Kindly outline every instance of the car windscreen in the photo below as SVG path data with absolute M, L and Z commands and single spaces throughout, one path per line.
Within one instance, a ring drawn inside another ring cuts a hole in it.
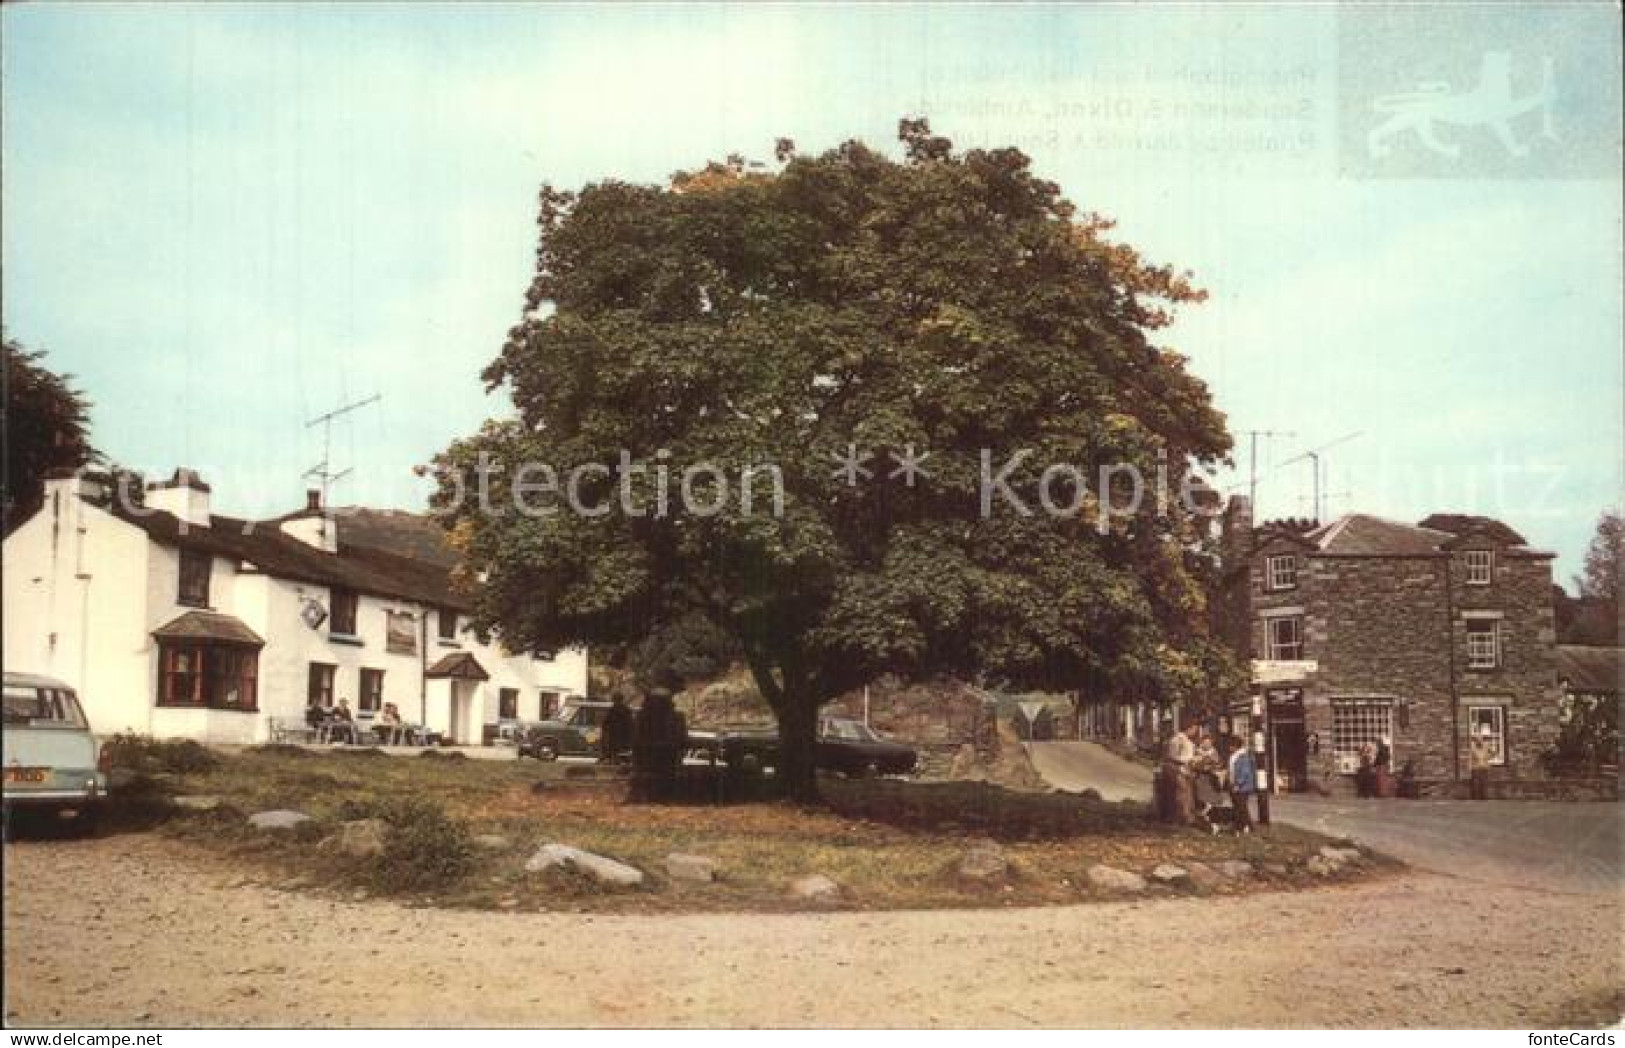
M 828 738 L 850 741 L 874 741 L 878 738 L 869 727 L 860 722 L 833 718 L 826 721 L 824 734 Z
M 9 685 L 4 688 L 3 697 L 4 723 L 9 726 L 51 727 L 86 729 L 87 722 L 76 698 L 71 692 L 57 689 Z

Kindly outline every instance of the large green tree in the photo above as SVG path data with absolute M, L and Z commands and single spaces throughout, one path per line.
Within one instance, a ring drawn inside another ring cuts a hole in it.
M 30 351 L 11 339 L 4 339 L 4 406 L 0 421 L 4 445 L 3 509 L 5 534 L 40 507 L 44 481 L 52 471 L 82 467 L 96 457 L 88 436 L 88 405 L 83 395 L 71 385 L 71 376 L 55 374 L 43 365 L 43 351 Z
M 519 418 L 492 423 L 442 453 L 438 504 L 478 586 L 477 619 L 515 648 L 630 644 L 701 615 L 733 641 L 779 721 L 787 793 L 815 797 L 814 734 L 819 705 L 879 674 L 948 673 L 1035 689 L 1103 688 L 1118 679 L 1186 681 L 1207 673 L 1222 653 L 1202 635 L 1203 595 L 1192 569 L 1193 520 L 1178 497 L 1102 516 L 1101 497 L 1129 505 L 1128 466 L 1175 491 L 1194 465 L 1218 460 L 1230 447 L 1223 419 L 1180 355 L 1151 341 L 1176 304 L 1203 297 L 1180 272 L 1151 266 L 1107 236 L 1110 223 L 1079 211 L 1015 149 L 956 151 L 921 121 L 903 120 L 901 161 L 854 141 L 814 157 L 781 140 L 771 172 L 734 158 L 653 186 L 604 180 L 572 193 L 543 187 L 536 271 L 523 316 L 484 377 L 511 392 Z M 690 511 L 678 507 L 680 471 L 704 463 L 692 476 Z M 646 470 L 577 469 L 619 463 L 623 450 Z M 571 475 L 586 515 L 563 508 Z M 912 448 L 924 475 L 898 472 Z M 667 468 L 669 504 L 662 513 L 660 467 Z M 855 451 L 868 475 L 840 466 Z

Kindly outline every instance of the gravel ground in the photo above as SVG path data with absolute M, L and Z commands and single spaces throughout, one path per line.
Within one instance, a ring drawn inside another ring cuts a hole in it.
M 1622 957 L 1620 894 L 1559 894 L 1417 874 L 1309 892 L 1017 910 L 668 917 L 595 917 L 409 909 L 383 901 L 336 901 L 255 884 L 204 853 L 155 836 L 124 836 L 84 841 L 22 841 L 5 846 L 5 1007 L 8 1026 L 549 1026 L 1530 1027 L 1616 1021 Z

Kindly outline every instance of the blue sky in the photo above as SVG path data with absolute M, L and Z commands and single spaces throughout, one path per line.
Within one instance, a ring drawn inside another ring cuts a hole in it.
M 1280 464 L 1297 452 L 1361 432 L 1327 454 L 1329 506 L 1413 520 L 1434 509 L 1497 514 L 1560 555 L 1559 579 L 1574 573 L 1599 511 L 1619 502 L 1622 480 L 1621 267 L 1617 13 L 1609 4 L 1506 12 L 1405 29 L 1394 79 L 1369 56 L 1395 53 L 1380 27 L 1325 7 L 991 8 L 371 6 L 214 7 L 55 4 L 3 8 L 4 329 L 76 376 L 94 401 L 95 441 L 117 460 L 156 474 L 189 463 L 212 481 L 222 511 L 266 516 L 297 505 L 321 438 L 304 420 L 375 391 L 384 399 L 334 427 L 335 462 L 356 468 L 334 500 L 415 507 L 426 489 L 410 468 L 509 405 L 477 379 L 519 313 L 534 251 L 535 192 L 544 179 L 566 187 L 609 176 L 650 182 L 734 151 L 767 160 L 778 135 L 817 150 L 854 136 L 891 149 L 898 116 L 921 113 L 961 145 L 1018 145 L 1081 206 L 1116 217 L 1120 234 L 1155 260 L 1190 268 L 1213 296 L 1165 334 L 1209 383 L 1234 428 L 1293 431 L 1260 447 L 1264 514 L 1308 513 L 1309 466 Z M 1556 141 L 1531 141 L 1533 160 L 1520 167 L 1478 128 L 1455 131 L 1466 159 L 1442 163 L 1409 138 L 1405 178 L 1352 153 L 1369 92 L 1454 74 L 1467 87 L 1483 50 L 1509 50 L 1523 90 L 1542 56 L 1557 55 Z

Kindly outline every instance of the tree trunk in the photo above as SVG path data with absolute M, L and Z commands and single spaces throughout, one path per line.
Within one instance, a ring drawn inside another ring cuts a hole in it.
M 780 742 L 779 766 L 776 770 L 779 790 L 784 797 L 803 803 L 816 803 L 819 799 L 817 779 L 817 736 L 818 704 L 809 695 L 786 694 L 775 706 Z

